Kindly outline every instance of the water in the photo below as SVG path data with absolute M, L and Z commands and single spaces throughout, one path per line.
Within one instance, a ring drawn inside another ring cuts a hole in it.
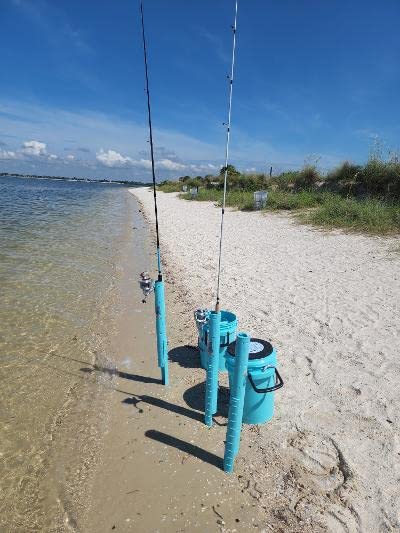
M 105 387 L 93 373 L 95 366 L 107 367 L 107 336 L 110 330 L 119 241 L 126 230 L 127 218 L 127 191 L 122 186 L 32 179 L 0 178 L 0 291 L 1 295 L 0 330 L 0 531 L 32 531 L 57 530 L 61 523 L 73 529 L 72 506 L 84 505 L 84 487 L 94 463 L 107 414 L 102 405 L 98 386 Z

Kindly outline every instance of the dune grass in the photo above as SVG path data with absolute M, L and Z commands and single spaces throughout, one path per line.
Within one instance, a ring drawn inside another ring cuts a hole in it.
M 380 234 L 396 233 L 400 231 L 400 205 L 386 203 L 376 199 L 369 199 L 361 201 L 350 198 L 344 198 L 338 195 L 328 195 L 320 206 L 316 209 L 308 213 L 301 215 L 301 219 L 312 224 L 334 228 L 345 228 L 353 231 Z
M 180 192 L 182 189 L 182 185 L 180 182 L 176 181 L 166 181 L 158 185 L 158 189 L 165 193 Z
M 230 207 L 235 207 L 241 210 L 251 210 L 253 205 L 253 193 L 248 191 L 228 191 L 226 199 L 226 205 Z M 187 200 L 202 201 L 211 201 L 215 202 L 219 205 L 221 205 L 222 199 L 222 190 L 200 188 L 197 196 L 193 199 L 190 193 L 184 193 L 179 196 Z
M 302 222 L 333 228 L 344 228 L 353 231 L 375 234 L 383 234 L 400 232 L 400 205 L 387 203 L 376 199 L 357 200 L 352 198 L 345 198 L 338 194 L 331 193 L 310 191 L 288 192 L 276 190 L 277 191 L 269 191 L 267 204 L 265 211 L 287 210 L 296 212 Z M 243 191 L 229 191 L 227 195 L 227 206 L 248 211 L 253 209 L 253 192 Z M 189 193 L 180 194 L 182 198 L 193 201 L 212 201 L 221 206 L 222 192 L 214 189 L 200 189 L 198 195 L 193 199 Z
M 268 192 L 267 210 L 294 210 L 315 207 L 321 204 L 326 194 L 312 191 L 301 191 L 297 193 L 276 190 Z M 253 210 L 254 206 L 253 192 L 245 191 L 228 191 L 226 201 L 227 206 L 236 208 L 242 210 Z M 200 188 L 197 197 L 192 198 L 191 194 L 185 193 L 180 196 L 186 200 L 206 201 L 212 201 L 221 205 L 222 199 L 222 192 L 214 189 L 206 189 Z

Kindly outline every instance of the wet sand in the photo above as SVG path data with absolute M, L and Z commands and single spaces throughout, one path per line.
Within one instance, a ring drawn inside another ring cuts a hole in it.
M 94 368 L 104 368 L 109 352 L 107 337 L 113 328 L 111 318 L 114 314 L 113 268 L 115 255 L 119 254 L 119 241 L 126 224 L 127 194 L 118 187 L 50 181 L 9 178 L 2 185 L 1 205 L 2 223 L 0 234 L 2 243 L 0 273 L 1 297 L 0 330 L 0 531 L 7 533 L 60 531 L 73 526 L 87 499 L 87 491 L 102 441 L 102 434 L 107 425 L 107 397 L 110 378 L 104 373 L 94 372 Z
M 223 306 L 239 314 L 239 328 L 272 341 L 277 348 L 285 386 L 277 396 L 276 416 L 268 425 L 245 427 L 239 456 L 233 476 L 227 476 L 204 460 L 191 471 L 196 480 L 190 487 L 193 511 L 204 503 L 213 515 L 212 502 L 201 499 L 210 475 L 215 488 L 221 482 L 221 497 L 227 499 L 223 523 L 211 522 L 213 527 L 246 532 L 251 521 L 255 530 L 359 532 L 387 532 L 400 530 L 400 493 L 398 489 L 400 472 L 399 366 L 400 259 L 398 238 L 383 238 L 324 231 L 299 224 L 288 215 L 234 212 L 227 212 L 223 288 Z M 220 211 L 210 203 L 189 202 L 178 199 L 176 195 L 160 193 L 159 212 L 163 221 L 161 240 L 173 287 L 169 287 L 168 294 L 175 292 L 178 303 L 170 302 L 169 309 L 178 313 L 173 317 L 179 327 L 175 342 L 195 344 L 191 315 L 194 306 L 213 306 Z M 189 430 L 173 424 L 148 427 L 194 445 L 222 458 L 225 428 L 217 426 L 210 431 L 191 420 Z M 204 376 L 200 370 L 179 368 L 173 363 L 170 370 L 174 380 L 165 400 L 188 407 L 184 390 L 189 384 L 200 389 Z M 173 448 L 159 437 L 166 447 L 143 444 L 156 460 L 167 460 L 160 468 L 175 475 L 174 492 L 185 472 L 184 453 Z M 153 220 L 152 194 L 145 188 L 132 191 L 138 197 L 149 221 Z M 165 496 L 149 500 L 155 521 L 149 526 L 158 529 L 156 515 L 168 500 Z M 175 530 L 168 513 L 164 531 L 190 530 L 183 520 Z M 246 526 L 235 523 L 235 518 L 241 519 L 247 513 Z M 236 500 L 245 506 L 238 517 Z M 164 449 L 167 456 L 158 456 Z

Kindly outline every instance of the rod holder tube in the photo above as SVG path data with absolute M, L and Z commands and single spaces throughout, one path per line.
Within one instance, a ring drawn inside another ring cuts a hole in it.
M 159 280 L 155 282 L 155 302 L 156 324 L 157 345 L 158 365 L 161 368 L 162 380 L 163 385 L 168 385 L 169 381 L 168 362 L 168 343 L 166 329 L 166 320 L 165 297 L 164 282 Z
M 219 354 L 220 348 L 220 332 L 221 312 L 216 312 L 214 311 L 210 313 L 209 320 L 209 352 L 207 364 L 206 384 L 205 407 L 205 424 L 210 427 L 212 426 L 212 417 L 217 411 L 218 389 Z
M 245 333 L 239 333 L 236 340 L 235 355 L 235 366 L 231 383 L 228 421 L 224 459 L 224 471 L 228 473 L 233 472 L 234 460 L 239 450 L 245 391 L 247 375 L 247 369 L 250 346 L 250 336 Z

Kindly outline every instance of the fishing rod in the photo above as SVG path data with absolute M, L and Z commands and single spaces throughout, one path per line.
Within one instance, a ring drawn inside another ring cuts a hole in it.
M 151 159 L 152 179 L 153 185 L 154 207 L 155 215 L 156 237 L 158 279 L 158 280 L 162 282 L 161 260 L 160 255 L 159 225 L 158 222 L 157 193 L 156 188 L 155 165 L 154 153 L 153 132 L 152 127 L 151 106 L 149 84 L 147 52 L 147 51 L 144 20 L 143 3 L 142 0 L 140 3 L 141 19 L 142 37 L 145 71 L 145 75 L 147 102 L 148 118 L 149 136 Z
M 155 296 L 156 329 L 157 341 L 157 345 L 158 365 L 161 369 L 162 383 L 167 386 L 169 380 L 168 369 L 168 344 L 166 328 L 165 291 L 161 265 L 161 261 L 159 231 L 156 180 L 153 135 L 151 111 L 151 103 L 149 86 L 148 63 L 144 18 L 143 1 L 140 2 L 141 24 L 143 50 L 145 73 L 145 89 L 147 96 L 147 104 L 149 135 L 153 189 L 155 219 L 156 237 L 156 244 L 158 279 L 154 283 L 147 272 L 142 272 L 139 283 L 144 295 L 143 303 L 145 302 L 148 295 L 154 290 Z
M 218 268 L 217 283 L 216 300 L 215 311 L 219 313 L 220 307 L 220 287 L 221 277 L 222 255 L 224 221 L 226 202 L 227 182 L 228 174 L 229 154 L 232 106 L 233 86 L 235 67 L 236 39 L 238 7 L 238 0 L 235 0 L 235 12 L 234 25 L 232 26 L 233 34 L 231 72 L 228 76 L 229 82 L 228 114 L 228 120 L 226 124 L 227 128 L 226 133 L 225 159 L 224 176 L 223 198 L 222 205 L 220 230 L 219 251 Z
M 219 385 L 218 378 L 219 370 L 225 370 L 225 354 L 227 347 L 233 339 L 237 325 L 237 319 L 234 313 L 220 310 L 220 291 L 224 222 L 229 159 L 229 153 L 232 107 L 233 86 L 235 63 L 238 0 L 235 0 L 235 12 L 234 23 L 231 27 L 233 31 L 232 58 L 230 75 L 227 76 L 229 81 L 228 116 L 226 135 L 224 181 L 220 229 L 217 285 L 215 311 L 211 311 L 199 309 L 195 313 L 195 319 L 199 334 L 199 343 L 200 355 L 204 354 L 206 373 L 205 416 L 205 423 L 211 428 L 213 421 L 213 415 L 217 412 L 218 402 L 218 391 Z

